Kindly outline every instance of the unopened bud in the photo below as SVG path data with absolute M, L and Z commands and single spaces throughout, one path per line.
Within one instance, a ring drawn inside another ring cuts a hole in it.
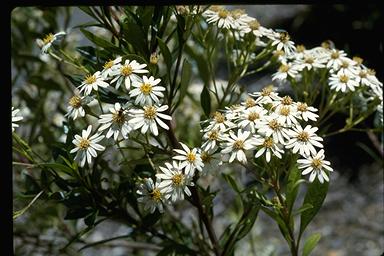
M 155 52 L 151 54 L 150 59 L 150 63 L 154 65 L 156 65 L 158 62 L 158 56 L 156 52 Z

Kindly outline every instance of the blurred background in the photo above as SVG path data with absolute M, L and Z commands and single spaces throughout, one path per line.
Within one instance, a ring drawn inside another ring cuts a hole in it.
M 316 256 L 371 256 L 382 255 L 384 248 L 384 207 L 383 158 L 373 146 L 371 141 L 366 133 L 351 132 L 326 139 L 327 158 L 331 161 L 335 171 L 331 176 L 330 188 L 323 207 L 310 225 L 305 234 L 316 232 L 322 233 L 322 238 L 312 254 Z M 238 8 L 245 9 L 248 14 L 258 19 L 261 24 L 268 28 L 283 29 L 289 32 L 293 41 L 298 44 L 303 44 L 308 48 L 317 46 L 326 40 L 331 40 L 337 48 L 345 50 L 350 57 L 356 56 L 363 57 L 365 65 L 376 70 L 377 77 L 383 82 L 383 13 L 382 6 L 371 4 L 362 5 L 256 5 L 226 6 L 230 9 Z M 57 114 L 51 113 L 47 118 L 52 122 L 46 126 L 60 127 L 65 113 L 65 105 L 56 104 L 60 96 L 55 90 L 51 91 L 44 102 L 39 102 L 40 96 L 31 84 L 31 75 L 50 70 L 46 65 L 50 61 L 39 55 L 40 50 L 35 43 L 35 39 L 53 31 L 57 32 L 93 20 L 77 8 L 65 8 L 21 7 L 13 10 L 11 26 L 12 36 L 12 105 L 22 108 L 22 115 L 34 113 L 45 104 L 57 109 Z M 16 255 L 127 255 L 127 245 L 122 241 L 84 250 L 80 254 L 74 249 L 70 252 L 61 253 L 59 249 L 70 239 L 74 229 L 81 224 L 63 220 L 64 207 L 44 202 L 38 202 L 24 215 L 14 222 L 14 245 Z M 236 255 L 289 255 L 288 249 L 275 224 L 261 212 L 252 232 L 243 240 Z M 123 234 L 127 230 L 117 223 L 107 222 L 100 225 L 86 241 L 95 241 Z M 13 174 L 14 184 L 14 210 L 20 210 L 30 199 L 20 197 L 21 187 L 28 179 L 23 170 L 16 169 Z M 244 85 L 253 90 L 266 84 L 266 77 L 255 77 L 255 79 L 244 81 Z M 71 39 L 66 41 L 78 46 L 90 43 L 74 28 Z M 32 120 L 27 120 L 31 126 L 17 131 L 22 137 L 35 133 Z M 50 79 L 59 85 L 66 83 L 47 72 L 46 79 Z M 219 228 L 227 221 L 218 219 L 215 224 Z M 42 127 L 42 132 L 50 132 L 49 127 Z M 30 140 L 44 140 L 38 136 Z M 336 116 L 331 122 L 340 122 Z

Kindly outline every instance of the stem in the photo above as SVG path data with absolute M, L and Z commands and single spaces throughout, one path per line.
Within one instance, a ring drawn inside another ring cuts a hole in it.
M 210 219 L 209 218 L 202 205 L 198 190 L 195 186 L 192 186 L 188 188 L 190 188 L 192 195 L 191 194 L 192 204 L 198 209 L 199 217 L 203 222 L 207 231 L 208 235 L 213 246 L 213 249 L 215 253 L 215 255 L 219 256 L 220 254 L 220 247 Z M 170 141 L 173 148 L 181 148 L 179 143 L 173 131 L 172 125 L 171 125 L 170 121 L 167 120 L 167 125 L 169 126 L 169 130 L 167 131 L 167 135 Z
M 274 179 L 272 183 L 272 187 L 274 190 L 279 200 L 282 207 L 281 212 L 282 218 L 285 224 L 288 231 L 289 238 L 290 242 L 289 244 L 292 256 L 298 256 L 298 252 L 299 246 L 298 248 L 298 243 L 296 243 L 294 235 L 294 226 L 292 229 L 290 223 L 290 218 L 288 208 L 286 204 L 286 202 L 282 195 L 280 191 L 280 187 L 278 179 Z

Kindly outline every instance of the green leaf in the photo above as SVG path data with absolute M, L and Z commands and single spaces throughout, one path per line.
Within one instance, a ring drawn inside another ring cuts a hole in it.
M 206 86 L 205 85 L 200 96 L 200 100 L 202 108 L 207 118 L 208 117 L 209 117 L 211 110 L 211 100 L 209 92 Z
M 316 178 L 313 183 L 309 183 L 307 191 L 304 200 L 303 205 L 308 204 L 312 205 L 314 207 L 312 208 L 307 210 L 303 212 L 302 212 L 301 216 L 300 233 L 302 233 L 310 222 L 314 217 L 320 209 L 326 196 L 328 190 L 329 184 L 328 182 L 324 182 L 322 185 Z
M 299 186 L 300 183 L 297 183 L 301 177 L 301 173 L 296 166 L 295 167 L 291 169 L 288 176 L 288 180 L 286 192 L 286 200 L 289 211 L 290 213 L 291 211 L 293 206 L 298 192 Z
M 235 191 L 238 193 L 241 193 L 241 188 L 240 190 L 236 182 L 231 175 L 226 174 L 222 173 L 222 175 L 225 180 L 233 189 Z
M 92 42 L 96 45 L 106 49 L 115 53 L 119 53 L 121 52 L 119 48 L 115 45 L 108 41 L 98 36 L 91 32 L 84 29 L 80 28 L 81 32 Z
M 98 210 L 97 210 L 95 211 L 94 211 L 87 215 L 84 219 L 84 223 L 88 226 L 93 226 L 98 215 Z
M 191 74 L 192 68 L 190 63 L 185 59 L 184 60 L 182 68 L 181 80 L 180 89 L 180 96 L 179 101 L 183 101 L 182 100 L 185 96 L 187 92 L 188 86 L 190 82 L 191 78 Z
M 18 211 L 13 212 L 13 219 L 15 219 L 19 217 L 25 213 L 33 204 L 43 193 L 45 191 L 40 191 L 27 206 L 22 209 Z
M 307 239 L 303 247 L 303 251 L 302 256 L 308 256 L 315 247 L 319 241 L 321 237 L 321 234 L 317 233 L 316 233 L 314 234 L 313 234 L 309 237 Z
M 313 206 L 311 204 L 307 203 L 303 205 L 298 209 L 296 210 L 295 211 L 293 215 L 297 215 L 303 212 L 313 208 Z
M 170 71 L 170 70 L 172 66 L 172 56 L 170 51 L 166 44 L 164 43 L 162 39 L 158 38 L 157 37 L 159 47 L 162 55 L 163 57 L 169 73 Z

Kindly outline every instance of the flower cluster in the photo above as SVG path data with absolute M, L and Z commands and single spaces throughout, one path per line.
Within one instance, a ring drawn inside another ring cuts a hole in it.
M 302 45 L 295 46 L 288 33 L 284 31 L 265 28 L 255 18 L 248 16 L 244 10 L 228 10 L 221 6 L 212 6 L 203 13 L 207 23 L 212 26 L 216 26 L 221 32 L 230 31 L 234 35 L 234 39 L 238 41 L 240 45 L 246 43 L 246 35 L 255 35 L 254 43 L 259 46 L 267 50 L 271 50 L 275 57 L 270 63 L 275 59 L 279 65 L 277 72 L 272 75 L 272 80 L 276 80 L 282 82 L 288 81 L 292 83 L 304 82 L 308 84 L 308 81 L 302 81 L 308 77 L 313 77 L 313 73 L 324 74 L 323 80 L 328 83 L 329 90 L 335 92 L 339 98 L 343 97 L 347 94 L 352 94 L 356 96 L 361 103 L 359 107 L 363 111 L 367 104 L 375 99 L 379 100 L 376 109 L 380 125 L 383 125 L 383 84 L 376 78 L 374 70 L 369 68 L 362 64 L 363 60 L 359 57 L 349 58 L 343 50 L 339 50 L 334 47 L 332 42 L 328 41 L 324 42 L 321 46 L 307 49 Z M 252 63 L 253 59 L 257 58 L 253 51 L 245 55 L 248 56 L 248 63 Z M 243 57 L 243 55 L 236 53 L 240 50 L 236 49 L 234 51 L 237 57 Z
M 161 100 L 164 96 L 165 87 L 159 85 L 162 79 L 156 79 L 152 76 L 142 75 L 150 72 L 144 68 L 148 65 L 139 63 L 135 60 L 130 60 L 117 57 L 116 59 L 107 61 L 104 65 L 102 70 L 86 76 L 78 88 L 80 93 L 79 95 L 74 95 L 69 101 L 68 111 L 67 116 L 75 120 L 79 117 L 85 117 L 87 108 L 99 95 L 99 89 L 114 91 L 124 90 L 124 93 L 129 94 L 129 99 L 125 102 L 116 102 L 109 108 L 109 112 L 100 114 L 98 121 L 99 126 L 96 134 L 87 139 L 92 130 L 92 126 L 88 126 L 87 130 L 82 130 L 82 136 L 76 135 L 73 143 L 77 146 L 71 152 L 78 152 L 75 158 L 80 164 L 80 166 L 84 166 L 86 158 L 89 165 L 92 158 L 98 156 L 95 150 L 102 151 L 106 148 L 95 143 L 104 138 L 113 138 L 116 142 L 120 139 L 128 139 L 129 133 L 135 130 L 140 130 L 144 135 L 149 131 L 156 136 L 159 134 L 158 125 L 165 129 L 169 129 L 168 125 L 162 120 L 172 120 L 172 117 L 162 112 L 168 109 L 168 105 L 162 105 Z M 102 102 L 99 102 L 101 108 Z
M 232 162 L 236 160 L 244 165 L 251 159 L 262 157 L 265 159 L 267 165 L 275 158 L 282 159 L 282 155 L 289 151 L 292 154 L 296 154 L 301 158 L 297 161 L 299 168 L 306 168 L 302 173 L 304 175 L 311 173 L 309 181 L 312 183 L 316 176 L 320 182 L 329 181 L 326 171 L 332 171 L 329 162 L 324 160 L 324 152 L 322 143 L 323 139 L 316 134 L 318 128 L 306 123 L 309 121 L 316 121 L 318 116 L 316 113 L 317 109 L 309 106 L 305 103 L 299 102 L 295 102 L 288 96 L 281 97 L 270 87 L 266 87 L 260 92 L 252 93 L 250 98 L 238 105 L 233 106 L 227 109 L 223 112 L 216 112 L 211 119 L 207 120 L 206 127 L 202 130 L 203 134 L 203 140 L 202 149 L 209 154 L 219 153 L 223 162 Z

